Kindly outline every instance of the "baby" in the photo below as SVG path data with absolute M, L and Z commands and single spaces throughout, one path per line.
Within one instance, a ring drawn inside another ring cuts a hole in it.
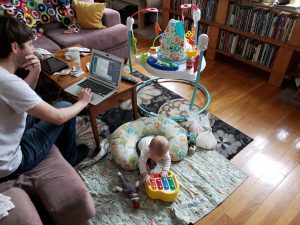
M 153 160 L 155 163 L 161 160 L 163 160 L 163 165 L 162 170 L 160 174 L 162 178 L 166 178 L 170 169 L 171 163 L 171 158 L 168 148 L 169 150 L 169 143 L 167 139 L 165 137 L 161 136 L 148 136 L 141 139 L 138 144 L 138 150 L 140 151 L 139 164 L 139 168 L 143 181 L 148 183 L 150 181 L 150 177 L 147 168 L 147 163 L 148 159 Z

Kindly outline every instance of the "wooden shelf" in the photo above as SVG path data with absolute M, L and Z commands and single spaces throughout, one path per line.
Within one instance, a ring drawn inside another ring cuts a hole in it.
M 243 36 L 248 37 L 252 39 L 254 39 L 271 44 L 278 46 L 284 46 L 288 48 L 293 48 L 293 46 L 291 46 L 286 42 L 280 40 L 267 37 L 258 35 L 253 33 L 242 31 L 235 28 L 230 27 L 225 25 L 219 25 L 219 28 L 223 29 L 221 30 L 226 30 L 231 32 L 234 33 L 239 34 Z
M 250 60 L 246 59 L 243 57 L 242 56 L 230 53 L 229 52 L 218 49 L 216 49 L 216 52 L 220 53 L 220 54 L 228 56 L 242 62 L 252 66 L 254 66 L 258 68 L 267 72 L 271 72 L 271 69 L 266 66 L 265 65 L 254 62 L 253 62 Z
M 245 5 L 246 4 L 250 6 L 252 6 L 262 8 L 266 8 L 270 9 L 274 11 L 281 12 L 286 12 L 292 14 L 296 16 L 299 16 L 300 14 L 300 12 L 296 12 L 296 11 L 290 9 L 278 8 L 273 6 L 272 3 L 258 3 L 252 2 L 248 0 L 230 0 L 230 2 L 233 2 L 243 4 Z

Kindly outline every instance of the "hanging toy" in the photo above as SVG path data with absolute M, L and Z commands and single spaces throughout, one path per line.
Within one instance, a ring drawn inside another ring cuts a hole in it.
M 154 13 L 152 12 L 158 13 L 158 9 L 156 8 L 147 8 L 138 11 L 133 14 L 126 19 L 126 23 L 128 38 L 127 42 L 128 48 L 128 53 L 129 59 L 128 57 L 130 71 L 131 75 L 133 73 L 133 69 L 132 65 L 131 54 L 130 42 L 132 42 L 133 49 L 135 54 L 136 54 L 138 50 L 137 47 L 137 40 L 134 36 L 133 31 L 133 27 L 134 21 L 133 17 L 138 14 L 141 13 L 150 12 Z M 159 33 L 160 29 L 157 21 L 157 23 L 155 26 L 155 30 Z M 158 22 L 158 14 L 157 16 L 157 20 Z
M 158 37 L 157 35 L 153 41 L 152 46 L 150 48 L 150 54 L 156 54 L 157 52 L 157 47 L 155 47 L 155 43 L 157 39 L 161 37 L 161 35 L 158 35 Z
M 156 22 L 155 25 L 155 34 L 158 35 L 159 35 L 159 34 L 161 30 L 160 26 L 158 22 Z
M 134 54 L 136 54 L 138 50 L 137 47 L 137 40 L 134 35 L 132 31 L 132 43 Z
M 192 12 L 193 22 L 192 31 L 194 39 L 194 44 L 197 44 L 198 32 L 198 23 L 200 20 L 201 16 L 201 12 L 199 8 L 194 4 L 182 4 L 180 7 L 182 11 L 182 18 L 183 16 L 183 10 L 185 10 L 191 8 L 192 8 Z M 184 21 L 184 18 L 183 19 Z
M 194 35 L 192 31 L 190 30 L 186 32 L 185 36 L 188 41 L 189 44 L 193 46 L 194 45 L 194 41 L 193 38 L 194 40 Z
M 156 36 L 158 36 L 161 30 L 160 26 L 158 22 L 158 12 L 157 10 L 156 16 L 155 31 Z
M 194 64 L 194 73 L 197 72 L 199 63 L 199 59 L 200 55 L 199 54 L 195 57 Z

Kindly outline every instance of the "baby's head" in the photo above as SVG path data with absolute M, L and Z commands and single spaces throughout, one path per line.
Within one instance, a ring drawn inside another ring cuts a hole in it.
M 167 139 L 163 136 L 156 136 L 151 140 L 150 147 L 150 157 L 153 161 L 157 162 L 161 160 L 168 151 L 169 147 L 169 143 Z

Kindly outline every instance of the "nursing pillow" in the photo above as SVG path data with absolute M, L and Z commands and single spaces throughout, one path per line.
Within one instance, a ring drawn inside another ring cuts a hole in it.
M 163 117 L 142 117 L 134 121 L 128 122 L 122 125 L 114 131 L 110 138 L 109 150 L 111 154 L 112 159 L 120 166 L 124 169 L 130 170 L 134 170 L 138 169 L 138 156 L 136 150 L 137 142 L 143 137 L 153 135 L 160 135 L 166 137 L 168 140 L 170 145 L 169 149 L 172 161 L 178 161 L 183 159 L 187 155 L 188 147 L 188 143 L 186 134 L 186 130 L 179 125 L 171 119 Z

